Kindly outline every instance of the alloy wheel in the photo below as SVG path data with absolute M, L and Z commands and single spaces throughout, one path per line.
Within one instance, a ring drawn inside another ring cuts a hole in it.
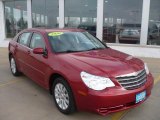
M 55 99 L 58 105 L 62 110 L 66 110 L 69 106 L 69 95 L 67 90 L 63 84 L 59 83 L 57 84 L 56 85 L 54 91 Z
M 14 75 L 16 72 L 16 64 L 14 58 L 11 58 L 11 63 L 10 61 L 11 66 L 11 70 L 13 73 Z

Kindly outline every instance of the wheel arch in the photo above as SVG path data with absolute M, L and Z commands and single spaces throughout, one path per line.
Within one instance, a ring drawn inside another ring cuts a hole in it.
M 52 87 L 53 83 L 56 78 L 61 77 L 66 81 L 71 89 L 72 91 L 72 88 L 68 81 L 68 79 L 63 75 L 59 73 L 52 73 L 49 78 L 49 91 L 51 95 L 52 93 Z
M 73 105 L 72 112 L 76 111 L 77 110 L 77 106 L 75 98 L 73 89 L 72 89 L 71 85 L 68 81 L 68 79 L 63 75 L 58 73 L 54 73 L 50 76 L 49 83 L 49 91 L 52 96 L 53 94 L 52 90 L 52 86 L 53 84 L 55 79 L 59 77 L 63 78 L 68 85 L 69 89 L 70 88 L 73 100 L 72 98 L 73 101 L 72 103 Z M 68 114 L 67 112 L 66 114 Z M 70 113 L 69 112 L 69 114 L 70 114 Z
M 10 51 L 8 54 L 9 59 L 9 61 L 12 55 L 13 55 Z

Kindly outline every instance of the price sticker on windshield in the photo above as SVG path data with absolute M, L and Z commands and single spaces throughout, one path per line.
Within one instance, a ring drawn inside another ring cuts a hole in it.
M 50 36 L 59 36 L 63 34 L 63 32 L 53 32 L 48 34 Z

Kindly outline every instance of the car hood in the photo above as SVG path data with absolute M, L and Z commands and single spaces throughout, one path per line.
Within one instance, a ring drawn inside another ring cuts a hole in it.
M 73 59 L 77 61 L 76 63 L 82 70 L 93 74 L 95 72 L 93 71 L 88 71 L 88 68 L 82 66 L 85 64 L 86 64 L 92 68 L 94 68 L 94 70 L 98 70 L 104 73 L 109 77 L 115 77 L 121 75 L 127 74 L 130 73 L 144 69 L 144 64 L 140 59 L 134 58 L 134 57 L 118 51 L 114 50 L 110 48 L 106 48 L 108 49 L 100 50 L 94 50 L 85 52 L 81 52 L 77 53 L 65 54 L 70 58 L 68 59 Z M 71 64 L 73 64 L 72 62 Z

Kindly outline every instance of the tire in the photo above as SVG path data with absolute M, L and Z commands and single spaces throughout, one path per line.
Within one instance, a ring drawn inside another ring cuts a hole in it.
M 13 56 L 11 56 L 9 62 L 10 60 L 10 69 L 13 75 L 16 76 L 20 76 L 21 74 L 21 72 L 17 69 L 17 65 L 15 60 Z
M 74 112 L 75 112 L 75 107 L 76 109 L 75 104 L 74 97 L 71 89 L 67 82 L 61 77 L 57 78 L 56 78 L 53 83 L 52 88 L 52 92 L 53 98 L 57 108 L 60 109 L 58 110 L 64 114 L 70 114 Z

